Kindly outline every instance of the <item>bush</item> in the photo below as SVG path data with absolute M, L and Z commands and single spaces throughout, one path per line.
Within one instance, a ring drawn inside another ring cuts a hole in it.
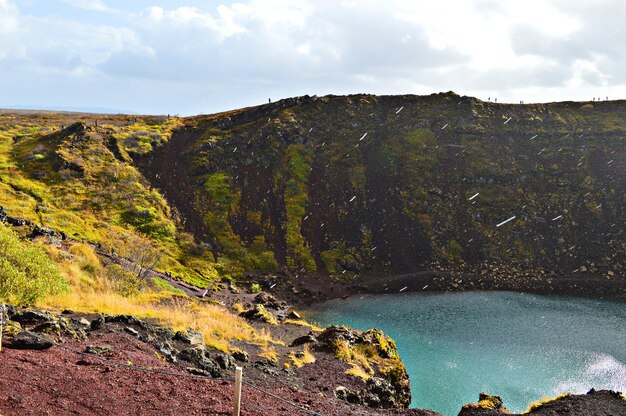
M 27 241 L 21 241 L 16 234 L 5 226 L 0 224 L 0 299 L 9 303 L 21 305 L 29 305 L 49 295 L 61 294 L 69 291 L 69 284 L 62 276 L 57 266 L 47 255 L 43 248 Z
M 146 287 L 146 282 L 135 274 L 127 270 L 118 264 L 112 264 L 107 267 L 106 274 L 107 279 L 113 284 L 114 290 L 123 296 L 132 296 L 136 295 Z

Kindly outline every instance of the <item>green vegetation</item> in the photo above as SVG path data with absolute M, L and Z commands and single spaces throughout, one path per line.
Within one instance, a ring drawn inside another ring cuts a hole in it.
M 250 287 L 250 293 L 254 293 L 253 294 L 261 292 L 262 289 L 261 288 L 260 284 L 256 283 L 253 283 Z
M 198 198 L 201 206 L 206 207 L 206 211 L 203 218 L 205 224 L 211 232 L 221 252 L 225 255 L 222 259 L 224 267 L 222 269 L 227 275 L 236 275 L 246 270 L 274 271 L 278 266 L 272 252 L 268 250 L 263 236 L 257 236 L 247 246 L 233 230 L 229 220 L 230 216 L 239 208 L 239 194 L 231 189 L 229 176 L 223 172 L 206 175 L 204 183 L 204 191 Z
M 68 291 L 69 287 L 68 283 L 62 276 L 57 266 L 47 255 L 43 248 L 27 241 L 20 241 L 17 235 L 11 230 L 0 223 L 0 299 L 6 302 L 19 305 L 30 305 L 46 296 L 61 294 Z
M 320 272 L 351 279 L 371 271 L 397 273 L 432 266 L 462 272 L 479 272 L 506 264 L 522 269 L 574 270 L 594 263 L 623 276 L 624 233 L 618 225 L 625 197 L 617 191 L 624 146 L 621 103 L 602 103 L 587 112 L 566 103 L 517 107 L 492 104 L 448 93 L 424 97 L 334 96 L 286 101 L 274 110 L 254 107 L 216 115 L 185 119 L 161 117 L 101 116 L 97 127 L 93 116 L 0 116 L 0 202 L 10 214 L 65 231 L 69 237 L 101 244 L 109 250 L 118 235 L 145 236 L 163 253 L 155 268 L 170 272 L 197 286 L 208 287 L 218 280 L 236 281 L 251 271 L 274 273 L 284 267 L 293 275 L 301 271 Z M 169 197 L 184 188 L 181 206 L 172 207 L 136 166 L 148 169 Z M 176 169 L 157 163 L 171 146 L 175 147 L 181 162 Z M 185 139 L 170 144 L 171 133 L 184 124 Z M 502 227 L 494 226 L 515 214 L 516 219 Z
M 286 149 L 282 176 L 277 176 L 277 187 L 284 187 L 284 196 L 286 216 L 286 227 L 287 265 L 292 268 L 303 268 L 310 272 L 316 271 L 316 265 L 309 246 L 302 235 L 301 230 L 302 221 L 305 216 L 308 201 L 307 186 L 308 177 L 311 167 L 311 156 L 309 150 L 301 145 L 290 145 Z
M 153 278 L 151 281 L 154 286 L 163 291 L 170 292 L 176 295 L 185 295 L 185 292 L 181 289 L 175 287 L 170 283 L 167 281 L 160 278 Z
M 177 224 L 164 198 L 154 189 L 137 169 L 129 155 L 143 154 L 139 148 L 132 146 L 132 136 L 139 131 L 149 131 L 152 136 L 151 146 L 159 146 L 168 141 L 173 129 L 181 124 L 180 119 L 163 117 L 137 118 L 124 116 L 106 117 L 95 126 L 95 121 L 87 119 L 73 125 L 61 116 L 34 118 L 0 115 L 0 203 L 10 215 L 25 218 L 38 224 L 64 231 L 69 237 L 101 244 L 108 249 L 114 249 L 121 235 L 123 239 L 144 235 L 150 239 L 163 254 L 156 267 L 182 277 L 192 283 L 204 288 L 219 278 L 211 254 L 177 230 Z M 62 124 L 67 128 L 61 131 Z

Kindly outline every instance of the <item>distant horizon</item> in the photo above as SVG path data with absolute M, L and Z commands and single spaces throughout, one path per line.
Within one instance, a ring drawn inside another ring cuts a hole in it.
M 434 92 L 427 94 L 400 93 L 398 94 L 375 94 L 363 92 L 361 93 L 333 94 L 333 93 L 321 95 L 317 94 L 308 94 L 279 98 L 279 99 L 247 105 L 239 107 L 232 107 L 213 112 L 205 112 L 185 114 L 177 113 L 150 113 L 128 110 L 111 108 L 82 106 L 49 106 L 27 105 L 6 105 L 0 104 L 0 112 L 9 112 L 13 110 L 19 111 L 71 113 L 112 115 L 164 116 L 169 115 L 183 117 L 191 117 L 201 115 L 207 115 L 216 114 L 246 108 L 255 107 L 277 102 L 284 100 L 306 96 L 316 96 L 320 97 L 329 96 L 342 96 L 365 95 L 399 97 L 404 96 L 427 96 L 452 92 L 462 97 L 470 97 L 485 102 L 489 102 L 493 104 L 520 105 L 552 104 L 557 103 L 588 103 L 624 101 L 625 98 L 612 99 L 608 97 L 594 97 L 588 100 L 580 100 L 570 99 L 535 102 L 518 102 L 494 101 L 498 97 L 489 97 L 486 99 L 469 95 L 460 94 L 455 91 L 449 90 Z

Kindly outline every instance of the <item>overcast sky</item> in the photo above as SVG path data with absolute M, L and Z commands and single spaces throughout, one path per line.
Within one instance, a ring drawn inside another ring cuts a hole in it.
M 359 93 L 388 94 L 425 94 L 452 90 L 460 94 L 511 102 L 531 102 L 626 98 L 626 0 L 242 0 L 238 2 L 201 0 L 0 0 L 0 106 L 78 109 L 109 109 L 140 113 L 185 115 L 223 111 L 292 96 Z

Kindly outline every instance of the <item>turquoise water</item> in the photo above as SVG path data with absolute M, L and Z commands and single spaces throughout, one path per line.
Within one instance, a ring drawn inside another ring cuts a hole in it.
M 363 330 L 376 326 L 395 339 L 410 376 L 413 398 L 412 407 L 435 409 L 446 416 L 456 416 L 463 404 L 477 401 L 479 392 L 483 391 L 503 397 L 506 407 L 513 411 L 524 411 L 532 401 L 566 392 L 583 393 L 591 388 L 616 390 L 626 392 L 626 303 L 592 299 L 522 294 L 510 292 L 465 292 L 442 294 L 404 294 L 357 297 L 323 303 L 309 317 L 322 324 L 343 324 Z

